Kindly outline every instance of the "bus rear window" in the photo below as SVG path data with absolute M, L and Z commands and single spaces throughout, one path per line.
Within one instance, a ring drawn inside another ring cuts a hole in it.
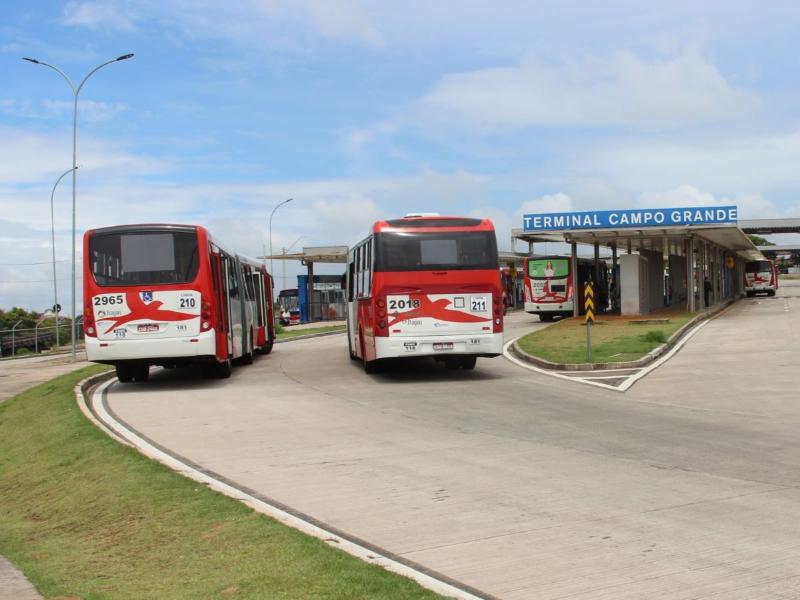
M 555 277 L 560 278 L 566 277 L 569 272 L 569 259 L 537 259 L 529 261 L 529 277 L 542 279 Z
M 196 232 L 165 232 L 143 231 L 137 232 L 106 233 L 93 235 L 89 242 L 89 250 L 91 257 L 91 270 L 97 284 L 102 286 L 147 285 L 189 283 L 195 279 L 198 269 L 198 245 Z
M 745 267 L 746 273 L 752 273 L 771 272 L 772 266 L 769 261 L 751 261 L 746 263 Z
M 375 271 L 465 270 L 470 269 L 498 269 L 498 262 L 496 240 L 493 231 L 469 231 L 465 232 L 426 232 L 422 233 L 384 232 L 376 234 Z

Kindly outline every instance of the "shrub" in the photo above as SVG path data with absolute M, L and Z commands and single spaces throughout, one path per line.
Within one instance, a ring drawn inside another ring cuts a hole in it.
M 642 336 L 643 340 L 647 342 L 658 343 L 662 344 L 667 342 L 667 338 L 664 332 L 659 330 L 650 330 Z

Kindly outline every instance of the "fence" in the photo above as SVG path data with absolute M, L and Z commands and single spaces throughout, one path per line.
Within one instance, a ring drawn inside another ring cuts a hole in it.
M 23 328 L 0 330 L 0 356 L 14 356 L 22 350 L 37 353 L 52 347 L 55 345 L 56 336 L 55 331 L 57 327 L 53 326 L 41 326 L 33 328 Z M 59 325 L 59 341 L 62 346 L 71 344 L 70 325 L 68 321 Z M 76 333 L 77 339 L 82 339 L 83 331 L 80 322 L 76 326 Z

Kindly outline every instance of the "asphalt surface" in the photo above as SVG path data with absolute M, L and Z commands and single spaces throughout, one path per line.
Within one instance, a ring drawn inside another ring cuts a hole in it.
M 797 382 L 799 282 L 785 282 L 776 299 L 746 299 L 704 327 L 674 358 L 623 394 L 529 372 L 502 358 L 480 359 L 474 372 L 448 371 L 429 360 L 399 363 L 372 377 L 348 358 L 346 338 L 340 335 L 282 344 L 250 367 L 237 368 L 229 381 L 208 381 L 191 369 L 154 371 L 148 384 L 114 384 L 107 395 L 110 408 L 124 421 L 149 438 L 200 465 L 334 527 L 493 596 L 512 599 L 547 598 L 611 599 L 634 598 L 800 598 L 800 395 Z M 534 317 L 516 314 L 507 320 L 508 338 L 540 326 Z

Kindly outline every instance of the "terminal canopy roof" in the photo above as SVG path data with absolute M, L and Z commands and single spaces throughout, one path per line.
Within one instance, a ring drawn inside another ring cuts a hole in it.
M 668 250 L 671 245 L 679 243 L 691 237 L 712 243 L 747 260 L 760 260 L 764 258 L 762 254 L 745 233 L 736 225 L 709 225 L 707 226 L 677 226 L 611 229 L 610 228 L 549 230 L 545 232 L 530 232 L 520 229 L 512 229 L 512 239 L 528 242 L 561 242 L 586 244 L 627 249 L 629 242 L 632 250 Z
M 305 263 L 347 263 L 348 246 L 319 246 L 317 247 L 304 247 L 302 252 L 289 253 L 285 254 L 275 254 L 270 256 L 260 257 L 269 260 L 273 259 L 278 260 L 292 260 L 301 261 Z

